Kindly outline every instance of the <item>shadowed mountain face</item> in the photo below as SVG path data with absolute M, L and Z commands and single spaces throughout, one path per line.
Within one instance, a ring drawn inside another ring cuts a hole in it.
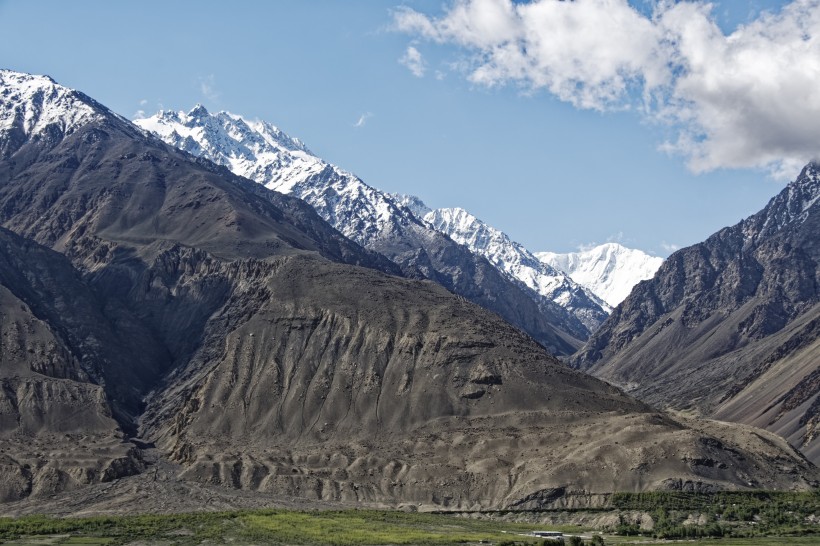
M 725 228 L 702 243 L 676 252 L 665 262 L 652 280 L 640 283 L 571 362 L 575 366 L 620 385 L 649 403 L 680 409 L 694 409 L 706 415 L 754 424 L 780 433 L 815 461 L 820 461 L 820 444 L 817 440 L 820 415 L 818 368 L 818 282 L 820 251 L 820 176 L 816 164 L 811 164 L 760 212 L 732 227 Z
M 97 402 L 83 405 L 90 431 L 116 437 L 118 426 L 156 443 L 163 461 L 175 463 L 172 483 L 215 484 L 305 499 L 457 507 L 542 507 L 596 502 L 597 495 L 621 489 L 804 488 L 819 480 L 818 471 L 776 437 L 755 429 L 672 419 L 596 379 L 564 367 L 533 340 L 488 311 L 455 296 L 437 284 L 399 277 L 392 263 L 344 238 L 301 202 L 280 195 L 152 139 L 80 94 L 67 97 L 93 108 L 94 117 L 77 126 L 49 122 L 33 132 L 14 120 L 5 133 L 20 135 L 0 159 L 0 223 L 26 238 L 6 236 L 28 250 L 28 257 L 2 260 L 3 311 L 16 321 L 38 321 L 37 337 L 15 335 L 15 356 L 1 363 L 11 378 L 27 368 L 44 377 L 65 376 Z M 51 453 L 66 452 L 72 441 L 51 417 L 42 420 L 37 437 L 44 449 L 28 453 L 21 443 L 3 453 L 9 468 L 46 467 Z M 52 417 L 64 398 L 54 389 L 31 399 L 32 412 Z M 45 482 L 39 489 L 21 487 L 10 499 L 59 491 L 60 486 Z M 111 457 L 92 450 L 87 458 L 96 469 Z M 138 475 L 124 494 L 139 496 L 145 481 Z M 15 420 L 11 401 L 0 410 L 3 423 Z M 53 82 L 44 81 L 42 97 L 55 92 Z M 61 252 L 69 262 L 32 240 Z M 95 481 L 83 473 L 77 484 Z

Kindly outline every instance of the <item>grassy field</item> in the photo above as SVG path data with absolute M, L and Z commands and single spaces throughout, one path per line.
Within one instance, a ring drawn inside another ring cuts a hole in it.
M 78 518 L 51 518 L 36 516 L 13 519 L 0 517 L 0 544 L 17 545 L 158 545 L 231 544 L 237 546 L 269 544 L 364 546 L 370 545 L 449 544 L 502 544 L 537 545 L 546 544 L 542 540 L 522 535 L 534 530 L 554 530 L 585 535 L 585 545 L 590 543 L 591 532 L 575 526 L 550 527 L 545 525 L 501 522 L 489 519 L 471 519 L 440 514 L 426 514 L 391 511 L 354 510 L 342 511 L 305 511 L 266 510 L 258 511 Z M 710 515 L 715 510 L 725 513 L 728 507 L 732 520 L 710 521 L 708 525 L 719 525 L 724 535 L 719 538 L 693 538 L 673 541 L 646 534 L 629 536 L 613 534 L 614 529 L 603 535 L 606 544 L 659 544 L 682 543 L 693 545 L 732 546 L 820 545 L 820 535 L 786 536 L 820 531 L 815 525 L 795 524 L 797 515 L 815 513 L 814 497 L 715 497 L 711 499 L 698 498 L 687 501 L 679 496 L 665 497 L 656 495 L 649 497 L 622 497 L 618 499 L 624 509 L 646 511 L 667 522 L 661 529 L 674 529 L 692 509 L 685 502 L 695 503 L 697 512 Z M 767 527 L 761 516 L 772 512 L 774 505 L 786 511 L 786 516 L 775 518 L 781 523 Z M 764 532 L 771 536 L 728 536 Z M 749 518 L 750 522 L 743 522 L 738 514 Z
M 0 518 L 0 544 L 108 544 L 115 545 L 133 542 L 182 545 L 207 543 L 256 544 L 344 545 L 498 543 L 515 540 L 523 544 L 540 544 L 540 541 L 519 535 L 541 526 L 459 518 L 443 515 L 382 511 L 351 510 L 342 512 L 320 511 L 313 512 L 269 511 L 237 512 L 56 519 L 40 517 L 31 517 L 15 519 Z

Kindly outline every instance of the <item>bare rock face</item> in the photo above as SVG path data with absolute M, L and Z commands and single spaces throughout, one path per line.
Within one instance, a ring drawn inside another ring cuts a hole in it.
M 620 385 L 649 403 L 679 409 L 694 409 L 706 415 L 763 426 L 786 437 L 816 461 L 820 454 L 816 431 L 820 389 L 816 378 L 818 370 L 816 355 L 818 335 L 820 234 L 820 178 L 817 165 L 809 164 L 797 179 L 783 190 L 762 211 L 732 227 L 725 228 L 702 243 L 676 252 L 666 261 L 653 279 L 639 284 L 605 324 L 572 359 L 572 365 Z
M 396 506 L 413 505 L 484 508 L 581 505 L 613 491 L 667 488 L 809 488 L 820 480 L 817 469 L 786 445 L 748 431 L 682 423 L 592 377 L 567 368 L 516 327 L 434 283 L 403 278 L 392 262 L 345 239 L 304 203 L 280 195 L 152 139 L 92 102 L 98 117 L 68 132 L 46 125 L 39 137 L 13 141 L 0 161 L 0 223 L 18 234 L 0 231 L 0 282 L 3 318 L 2 397 L 0 401 L 2 489 L 5 500 L 57 492 L 142 470 L 141 449 L 155 443 L 159 452 L 151 465 L 175 465 L 170 482 L 237 488 L 272 497 Z M 142 475 L 124 480 L 138 489 L 149 481 Z M 142 441 L 122 442 L 123 432 L 141 435 Z M 105 489 L 127 496 L 128 486 Z

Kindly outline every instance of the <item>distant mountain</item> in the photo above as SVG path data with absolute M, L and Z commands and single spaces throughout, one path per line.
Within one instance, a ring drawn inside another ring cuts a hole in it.
M 428 211 L 422 219 L 429 225 L 486 258 L 501 271 L 550 301 L 554 301 L 569 311 L 587 327 L 593 333 L 607 317 L 611 308 L 594 294 L 590 294 L 565 274 L 540 261 L 522 245 L 511 240 L 507 235 L 487 224 L 460 208 L 445 208 Z
M 669 257 L 651 280 L 640 283 L 572 360 L 573 365 L 621 386 L 648 402 L 665 407 L 694 410 L 706 415 L 758 425 L 783 435 L 816 462 L 820 462 L 820 264 L 820 166 L 810 163 L 800 175 L 756 214 L 709 237 L 705 242 L 678 251 Z
M 431 224 L 421 217 L 430 211 L 418 198 L 392 195 L 371 187 L 354 175 L 326 162 L 309 151 L 302 142 L 286 135 L 272 124 L 248 120 L 228 112 L 209 113 L 201 105 L 188 112 L 161 112 L 151 117 L 134 121 L 137 125 L 157 135 L 171 145 L 230 168 L 235 173 L 256 181 L 271 189 L 299 197 L 314 207 L 320 215 L 343 234 L 369 249 L 382 253 L 401 267 L 407 275 L 428 278 L 496 313 L 524 330 L 556 354 L 571 354 L 607 316 L 600 304 L 564 275 L 544 272 L 538 261 L 522 254 L 524 250 L 497 231 L 498 243 L 502 238 L 514 263 L 505 263 L 498 251 L 471 246 L 463 233 L 449 232 L 446 224 Z
M 652 278 L 663 262 L 662 258 L 649 255 L 640 250 L 627 248 L 617 243 L 606 243 L 582 251 L 570 253 L 536 252 L 535 256 L 544 263 L 569 275 L 573 281 L 586 288 L 614 308 L 625 299 L 638 282 Z
M 748 427 L 689 420 L 660 413 L 596 378 L 568 368 L 510 323 L 431 282 L 404 278 L 394 263 L 342 236 L 303 201 L 267 189 L 205 159 L 196 158 L 162 142 L 85 97 L 46 79 L 0 70 L 0 115 L 16 111 L 0 136 L 0 332 L 1 502 L 30 498 L 32 511 L 68 498 L 78 512 L 88 508 L 75 499 L 138 510 L 179 511 L 169 499 L 219 486 L 221 496 L 262 498 L 266 502 L 342 502 L 361 506 L 530 510 L 564 506 L 601 505 L 612 491 L 747 489 L 808 489 L 820 479 L 820 473 L 774 435 Z M 41 123 L 37 116 L 55 106 L 48 101 L 65 93 L 65 115 Z M 94 114 L 74 126 L 66 120 L 88 106 Z

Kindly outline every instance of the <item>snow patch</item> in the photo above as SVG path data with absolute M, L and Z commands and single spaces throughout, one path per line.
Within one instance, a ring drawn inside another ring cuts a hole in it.
M 61 86 L 48 77 L 25 74 L 7 70 L 0 70 L 0 134 L 17 129 L 22 131 L 26 138 L 43 133 L 48 127 L 56 126 L 65 137 L 85 124 L 101 119 L 102 115 L 86 102 L 81 94 L 71 89 Z

